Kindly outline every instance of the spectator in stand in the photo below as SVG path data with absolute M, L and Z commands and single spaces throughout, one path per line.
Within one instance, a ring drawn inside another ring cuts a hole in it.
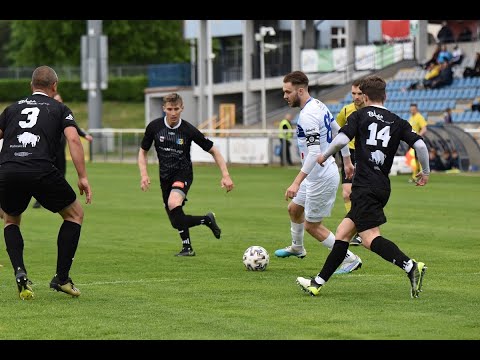
M 474 67 L 466 67 L 464 71 L 463 76 L 464 78 L 471 77 L 476 77 L 480 76 L 480 52 L 476 52 L 476 57 Z
M 453 73 L 452 68 L 448 61 L 443 61 L 441 64 L 441 69 L 439 75 L 431 80 L 430 87 L 432 89 L 436 89 L 441 88 L 448 85 L 451 85 L 453 81 Z
M 452 122 L 452 112 L 451 108 L 447 107 L 444 114 L 444 123 L 447 124 L 451 124 Z
M 472 41 L 472 32 L 468 26 L 465 26 L 461 32 L 459 34 L 457 40 L 457 42 L 468 42 Z
M 433 79 L 439 76 L 441 68 L 441 64 L 433 63 L 435 64 L 431 64 L 427 70 L 428 70 L 423 79 L 422 84 L 419 84 L 419 82 L 413 83 L 415 84 L 410 85 L 410 88 L 417 89 L 419 89 L 419 85 L 423 85 L 423 88 L 430 88 Z
M 450 63 L 452 66 L 461 64 L 464 58 L 464 55 L 462 49 L 457 45 L 455 45 L 452 54 L 452 58 L 450 61 Z
M 445 61 L 449 62 L 452 60 L 453 56 L 453 54 L 449 51 L 447 45 L 442 43 L 441 48 L 437 58 L 437 63 L 440 64 Z
M 438 43 L 436 48 L 430 59 L 422 66 L 424 69 L 428 69 L 431 65 L 433 65 L 437 64 L 437 59 L 439 54 L 440 54 L 441 49 L 441 45 L 442 44 Z
M 447 43 L 451 43 L 454 42 L 454 38 L 453 33 L 449 26 L 448 25 L 447 21 L 442 21 L 442 26 L 437 35 L 437 38 L 439 42 L 443 44 Z
M 426 88 L 430 88 L 432 79 L 438 76 L 440 73 L 441 66 L 435 62 L 433 62 L 427 67 L 427 71 L 422 81 L 416 81 L 411 83 L 408 87 L 409 88 L 402 89 L 407 91 L 414 90 L 422 89 Z

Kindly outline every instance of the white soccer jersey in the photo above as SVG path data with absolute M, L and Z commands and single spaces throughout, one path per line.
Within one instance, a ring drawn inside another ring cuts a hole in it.
M 323 167 L 316 163 L 316 159 L 320 153 L 324 153 L 333 139 L 332 129 L 331 125 L 335 118 L 325 104 L 318 99 L 310 98 L 300 112 L 297 124 L 297 140 L 300 156 L 302 163 L 302 171 L 308 173 L 306 180 L 315 181 L 322 177 L 332 177 L 333 171 L 339 172 L 333 157 L 329 157 L 325 162 Z M 310 161 L 305 164 L 307 157 L 310 157 Z M 314 164 L 313 168 L 310 171 L 311 164 Z

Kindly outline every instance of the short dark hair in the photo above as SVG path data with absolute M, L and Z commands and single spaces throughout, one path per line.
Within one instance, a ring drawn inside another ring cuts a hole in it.
M 32 75 L 31 83 L 33 88 L 46 89 L 53 85 L 54 83 L 58 83 L 58 77 L 55 71 L 51 67 L 45 66 L 40 66 L 35 69 Z
M 376 102 L 384 102 L 386 98 L 386 83 L 384 79 L 379 76 L 375 75 L 366 76 L 362 81 L 360 86 L 360 90 L 366 95 L 367 95 L 370 100 Z
M 292 85 L 299 87 L 303 87 L 308 88 L 309 79 L 308 78 L 305 73 L 304 73 L 300 71 L 294 71 L 284 76 L 283 83 L 288 83 L 288 82 L 292 83 Z
M 352 84 L 352 86 L 358 87 L 360 86 L 363 79 L 364 78 L 361 78 L 354 80 Z
M 410 107 L 417 107 L 418 109 L 418 107 L 417 103 L 412 103 L 411 102 Z

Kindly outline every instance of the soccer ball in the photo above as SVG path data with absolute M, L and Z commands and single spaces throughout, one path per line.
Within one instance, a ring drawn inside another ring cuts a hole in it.
M 269 255 L 265 248 L 258 246 L 251 246 L 246 249 L 243 255 L 243 263 L 247 270 L 258 271 L 264 271 L 267 267 L 269 263 Z

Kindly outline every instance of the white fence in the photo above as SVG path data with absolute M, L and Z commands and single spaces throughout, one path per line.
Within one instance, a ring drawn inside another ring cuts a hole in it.
M 231 164 L 266 165 L 280 163 L 280 157 L 275 155 L 275 146 L 280 143 L 278 136 L 280 130 L 272 129 L 263 130 L 259 129 L 243 129 L 233 130 L 205 130 L 204 132 L 220 150 L 226 161 Z M 90 129 L 89 133 L 94 137 L 94 141 L 90 144 L 91 161 L 128 162 L 136 162 L 139 148 L 145 129 Z M 214 162 L 212 156 L 204 151 L 193 142 L 191 150 L 191 157 L 193 162 Z M 294 131 L 294 135 L 290 150 L 293 163 L 300 163 L 300 159 L 295 145 L 296 139 Z M 149 152 L 149 161 L 157 161 L 156 152 L 153 145 Z
M 280 157 L 275 154 L 275 147 L 280 144 L 278 136 L 280 131 L 276 129 L 239 129 L 235 130 L 208 130 L 204 132 L 214 143 L 218 147 L 228 164 L 263 165 L 280 164 Z M 145 129 L 93 129 L 89 132 L 94 136 L 94 140 L 90 145 L 91 161 L 126 162 L 136 162 L 139 148 Z M 196 144 L 192 142 L 191 157 L 193 163 L 214 163 L 213 157 L 204 151 Z M 396 156 L 393 165 L 391 175 L 406 173 L 411 173 L 411 169 L 406 165 L 404 156 Z M 300 166 L 300 159 L 296 144 L 296 132 L 292 129 L 293 137 L 290 149 L 292 161 Z M 149 163 L 159 163 L 153 145 L 149 152 Z

